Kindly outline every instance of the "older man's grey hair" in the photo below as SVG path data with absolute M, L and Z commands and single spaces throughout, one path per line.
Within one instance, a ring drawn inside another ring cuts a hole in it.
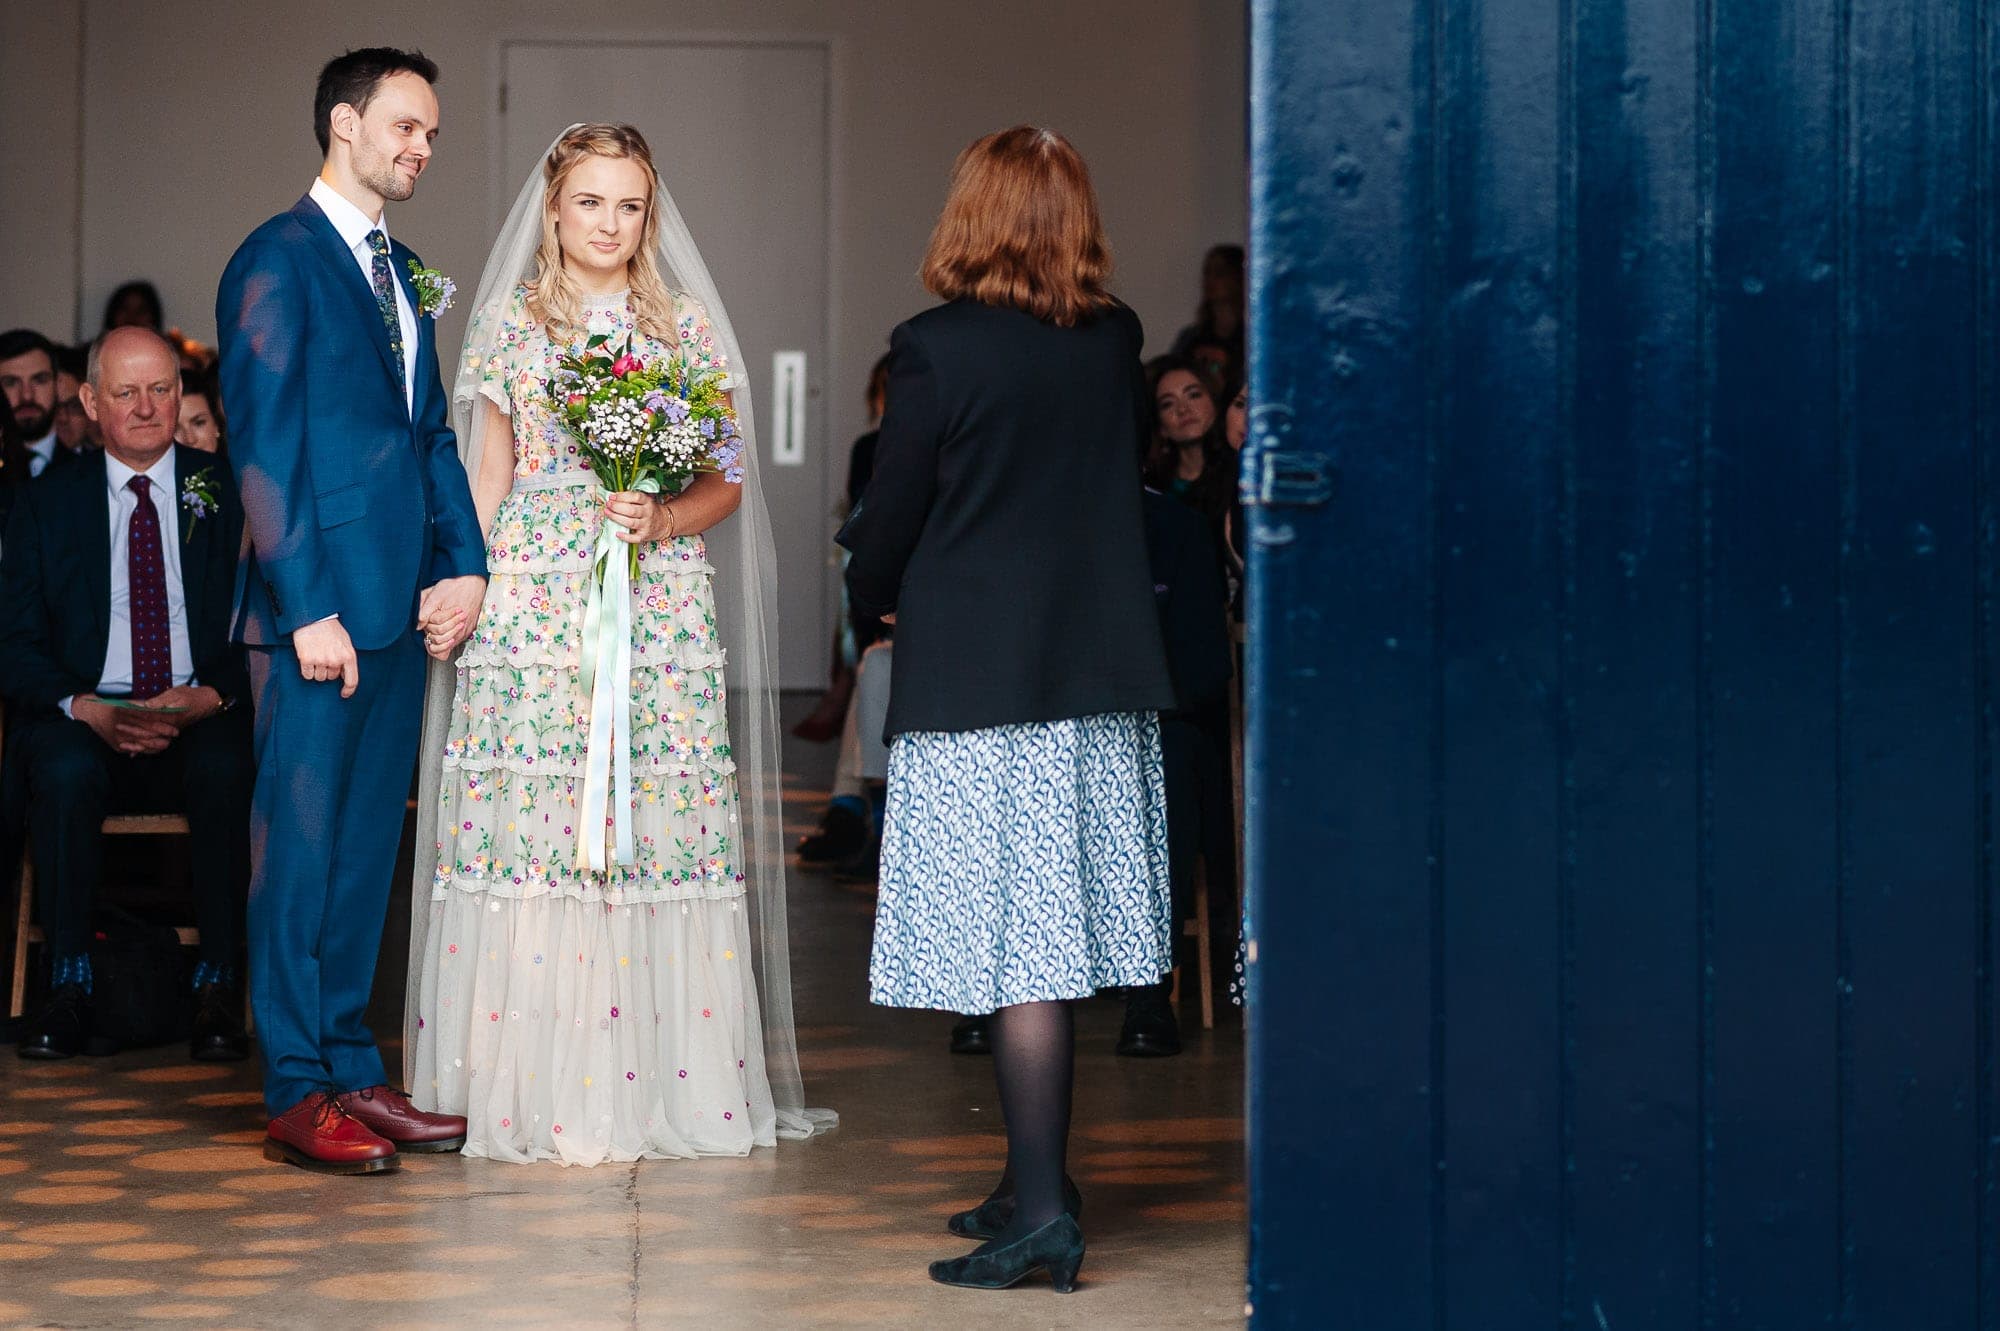
M 138 336 L 151 340 L 167 353 L 178 375 L 179 363 L 179 352 L 164 336 L 152 330 L 133 326 L 124 326 L 106 332 L 93 340 L 89 347 L 86 371 L 86 380 L 94 390 L 102 391 L 101 377 L 103 352 L 106 343 L 114 337 L 127 338 Z

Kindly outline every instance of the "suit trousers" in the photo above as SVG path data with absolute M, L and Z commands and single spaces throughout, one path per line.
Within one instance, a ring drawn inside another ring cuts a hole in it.
M 28 799 L 27 822 L 41 912 L 53 958 L 84 954 L 91 938 L 90 907 L 104 867 L 103 821 L 108 814 L 183 813 L 189 821 L 193 902 L 203 961 L 233 966 L 243 939 L 244 894 L 249 872 L 248 825 L 253 776 L 250 716 L 239 707 L 192 725 L 160 754 L 134 757 L 112 749 L 88 725 L 53 712 L 26 722 L 15 732 Z
M 413 630 L 384 649 L 358 652 L 358 689 L 343 700 L 339 683 L 302 680 L 296 654 L 288 647 L 250 650 L 255 697 L 258 770 L 251 820 L 253 864 L 248 916 L 252 1000 L 264 1059 L 266 1106 L 275 1117 L 315 1090 L 347 1091 L 384 1083 L 384 1064 L 366 1019 L 416 754 L 427 659 Z

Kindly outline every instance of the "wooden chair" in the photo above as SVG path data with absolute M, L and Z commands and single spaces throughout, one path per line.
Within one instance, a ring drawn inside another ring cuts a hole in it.
M 20 863 L 11 987 L 10 1016 L 19 1018 L 25 1010 L 30 945 L 46 942 L 45 931 L 33 921 L 34 873 L 32 849 L 24 843 Z M 105 819 L 102 829 L 105 835 L 121 836 L 142 835 L 189 835 L 189 825 L 183 815 L 114 815 Z M 175 931 L 182 946 L 199 944 L 199 930 L 192 926 L 177 926 Z M 0 705 L 0 755 L 4 755 L 5 709 Z
M 1214 963 L 1211 941 L 1210 902 L 1205 859 L 1197 861 L 1194 886 L 1193 917 L 1181 922 L 1181 936 L 1196 938 L 1198 950 L 1197 974 L 1201 989 L 1202 1027 L 1211 1030 L 1215 1023 L 1215 1005 Z M 1180 1005 L 1182 967 L 1174 968 L 1171 999 L 1177 1009 Z

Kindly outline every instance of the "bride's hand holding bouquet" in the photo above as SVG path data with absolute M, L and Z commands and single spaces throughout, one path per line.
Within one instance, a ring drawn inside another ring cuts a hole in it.
M 671 508 L 662 499 L 680 493 L 697 473 L 718 473 L 733 484 L 742 482 L 742 444 L 720 372 L 695 370 L 684 355 L 645 360 L 633 350 L 630 338 L 615 357 L 604 335 L 596 335 L 579 351 L 562 356 L 547 388 L 558 416 L 577 439 L 588 464 L 608 493 L 599 548 L 599 583 L 603 580 L 612 539 L 632 546 L 627 571 L 637 574 L 638 544 L 670 539 L 677 534 Z

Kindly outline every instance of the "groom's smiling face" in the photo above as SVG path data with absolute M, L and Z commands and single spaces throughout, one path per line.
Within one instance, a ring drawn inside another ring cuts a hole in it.
M 439 106 L 432 86 L 417 74 L 404 72 L 382 79 L 362 109 L 338 106 L 333 117 L 334 134 L 350 144 L 352 168 L 358 181 L 386 200 L 402 202 L 413 195 L 417 180 L 430 159 L 439 123 Z

